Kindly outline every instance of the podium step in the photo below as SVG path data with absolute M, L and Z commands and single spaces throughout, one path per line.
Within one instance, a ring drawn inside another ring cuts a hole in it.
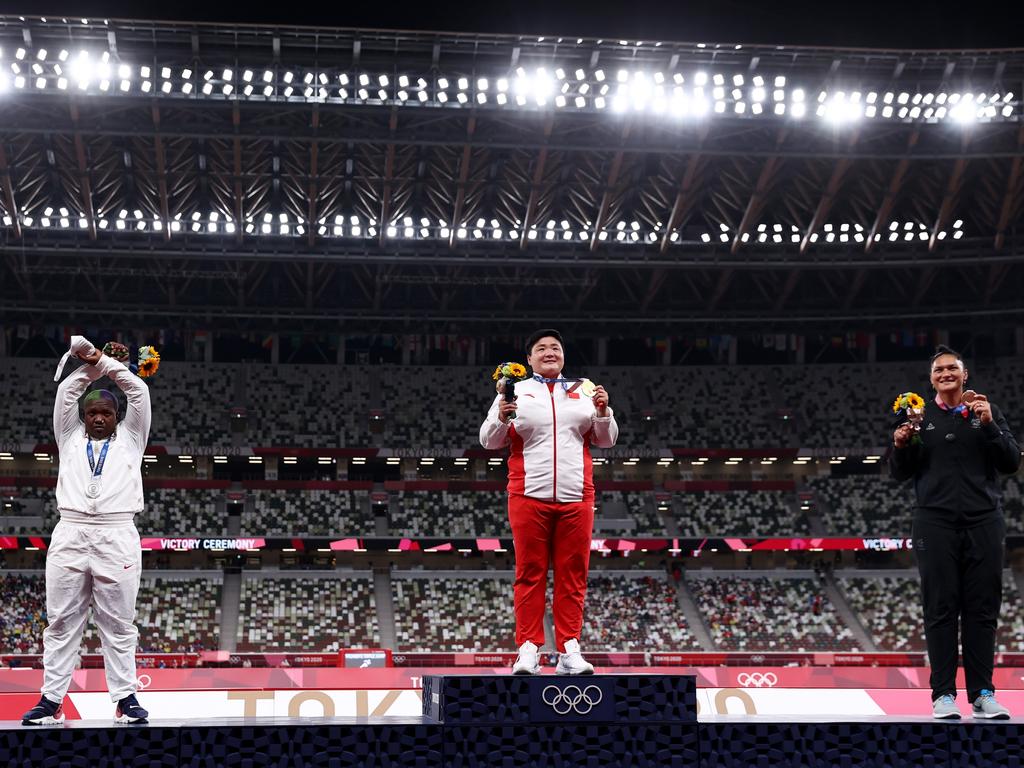
M 568 677 L 547 675 L 527 676 L 495 675 L 429 675 L 423 677 L 423 715 L 434 721 L 447 725 L 512 725 L 554 723 L 609 723 L 632 724 L 692 723 L 696 721 L 696 677 L 685 675 L 635 674 Z

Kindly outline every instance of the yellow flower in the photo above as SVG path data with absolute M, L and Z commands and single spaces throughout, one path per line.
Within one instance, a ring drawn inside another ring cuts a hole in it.
M 526 372 L 525 366 L 521 364 L 517 363 L 510 364 L 510 371 L 514 377 L 521 377 L 525 376 Z
M 497 380 L 501 377 L 502 373 L 502 368 L 499 364 L 492 375 L 492 380 Z
M 909 396 L 910 405 L 914 408 L 922 408 L 924 405 L 924 400 L 918 395 L 912 392 Z
M 892 408 L 893 412 L 898 412 L 900 409 L 900 403 L 902 398 L 901 397 L 897 397 L 893 404 Z
M 139 348 L 139 362 L 138 364 L 139 376 L 145 378 L 152 376 L 157 372 L 160 362 L 160 356 L 156 349 L 152 346 L 147 346 Z

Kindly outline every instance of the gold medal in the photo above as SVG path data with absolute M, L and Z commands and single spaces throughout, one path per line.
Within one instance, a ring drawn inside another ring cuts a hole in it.
M 592 398 L 596 393 L 597 386 L 591 380 L 584 378 L 580 384 L 580 390 L 585 397 Z

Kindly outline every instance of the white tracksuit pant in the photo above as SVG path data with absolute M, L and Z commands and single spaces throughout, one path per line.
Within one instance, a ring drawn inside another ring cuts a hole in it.
M 101 638 L 108 689 L 114 702 L 136 692 L 137 681 L 135 657 L 138 633 L 135 623 L 137 595 L 140 583 L 142 559 L 140 539 L 134 523 L 111 525 L 76 524 L 61 520 L 54 528 L 46 560 L 46 592 L 48 625 L 44 632 L 44 682 L 41 693 L 51 700 L 59 703 L 67 693 L 76 664 L 90 605 L 94 608 L 95 621 Z

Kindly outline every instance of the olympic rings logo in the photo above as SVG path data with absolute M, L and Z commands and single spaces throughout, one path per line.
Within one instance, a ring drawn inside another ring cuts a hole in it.
M 772 687 L 778 684 L 778 678 L 774 673 L 770 672 L 766 673 L 755 672 L 753 673 L 741 673 L 737 678 L 738 684 L 743 687 Z
M 138 677 L 137 682 L 137 686 L 139 690 L 144 690 L 152 684 L 152 679 L 150 675 L 146 674 L 143 674 Z
M 586 715 L 603 700 L 603 693 L 597 685 L 589 685 L 582 689 L 578 686 L 572 685 L 561 688 L 555 685 L 547 685 L 542 692 L 542 701 L 552 708 L 557 715 L 566 715 L 573 711 L 579 715 Z

